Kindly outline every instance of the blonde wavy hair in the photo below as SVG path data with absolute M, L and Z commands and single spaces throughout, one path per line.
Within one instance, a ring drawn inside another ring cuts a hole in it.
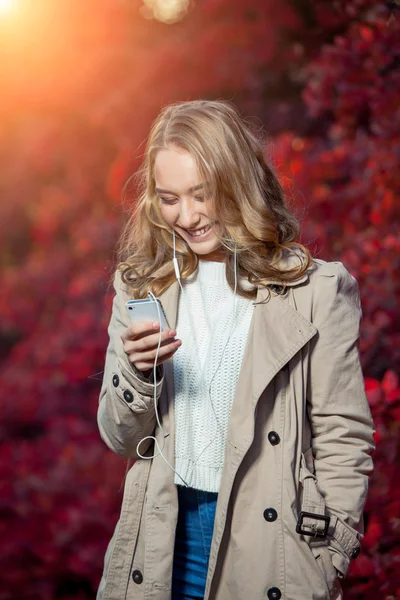
M 263 286 L 272 279 L 284 285 L 302 276 L 311 264 L 311 257 L 307 249 L 297 241 L 300 229 L 297 219 L 288 211 L 282 188 L 273 169 L 264 156 L 265 142 L 249 123 L 241 117 L 235 106 L 226 101 L 195 100 L 171 104 L 164 108 L 153 123 L 147 142 L 143 165 L 135 175 L 139 193 L 135 206 L 123 229 L 117 249 L 121 277 L 134 298 L 145 298 L 150 289 L 158 297 L 176 280 L 173 264 L 173 243 L 172 230 L 163 219 L 155 188 L 154 165 L 157 154 L 161 149 L 176 148 L 189 152 L 195 160 L 201 181 L 207 182 L 207 202 L 211 203 L 212 216 L 223 226 L 224 233 L 220 238 L 222 247 L 225 251 L 226 273 L 228 283 L 234 290 L 234 247 L 237 253 L 238 281 L 237 293 L 246 298 L 255 298 L 256 290 L 240 284 L 241 277 L 254 286 Z M 197 269 L 199 258 L 178 234 L 176 240 L 176 251 L 182 279 L 187 278 Z M 299 251 L 304 255 L 297 268 L 281 271 L 278 264 L 284 253 L 299 255 Z

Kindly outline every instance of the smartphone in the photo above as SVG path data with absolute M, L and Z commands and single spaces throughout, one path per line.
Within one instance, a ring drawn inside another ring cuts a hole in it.
M 156 322 L 160 322 L 162 331 L 170 329 L 161 301 L 157 298 L 145 298 L 147 299 L 130 300 L 126 302 L 126 308 L 132 322 L 134 323 L 146 321 Z

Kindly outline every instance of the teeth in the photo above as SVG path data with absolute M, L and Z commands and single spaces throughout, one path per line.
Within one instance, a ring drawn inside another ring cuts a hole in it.
M 208 226 L 200 230 L 198 230 L 194 232 L 189 232 L 193 237 L 197 237 L 202 235 L 209 230 L 210 226 Z

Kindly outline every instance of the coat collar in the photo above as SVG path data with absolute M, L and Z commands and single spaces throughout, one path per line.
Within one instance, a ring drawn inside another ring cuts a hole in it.
M 172 329 L 176 327 L 179 292 L 180 291 L 178 282 L 176 280 L 167 290 L 160 295 L 160 299 L 163 305 L 167 318 L 169 324 Z M 300 251 L 295 254 L 287 252 L 283 254 L 279 261 L 274 265 L 281 270 L 290 270 L 300 266 L 304 263 L 304 254 Z M 281 287 L 282 283 L 278 280 L 272 278 L 267 281 L 265 286 L 258 286 L 255 304 L 262 304 L 268 302 L 273 295 L 269 286 L 276 286 Z M 286 283 L 286 287 L 292 287 L 297 286 L 308 281 L 309 277 L 308 270 L 304 275 L 290 282 Z M 274 293 L 277 289 L 273 287 Z
M 284 250 L 280 259 L 272 265 L 282 271 L 287 271 L 302 267 L 305 262 L 305 254 L 300 250 L 296 250 L 291 252 Z M 268 286 L 275 286 L 282 287 L 282 282 L 277 279 L 271 278 L 266 282 L 266 286 L 260 287 L 258 289 L 257 302 L 265 300 L 268 295 Z M 296 278 L 292 281 L 284 283 L 286 287 L 294 287 L 306 282 L 310 278 L 307 270 L 303 275 Z

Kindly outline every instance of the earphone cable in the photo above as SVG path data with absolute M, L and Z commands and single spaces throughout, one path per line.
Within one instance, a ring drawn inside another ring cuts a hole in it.
M 158 343 L 153 368 L 153 398 L 156 421 L 161 433 L 163 440 L 161 449 L 155 436 L 147 436 L 141 439 L 137 445 L 136 450 L 137 455 L 142 459 L 147 460 L 151 460 L 161 455 L 161 456 L 166 463 L 178 477 L 179 477 L 186 487 L 189 487 L 187 483 L 179 474 L 170 463 L 163 453 L 165 445 L 165 435 L 159 416 L 156 389 L 157 385 L 156 381 L 157 373 L 157 363 L 161 341 L 161 336 L 162 332 L 161 325 L 161 314 L 159 305 L 153 293 L 150 290 L 149 295 L 155 302 L 158 314 L 160 326 Z M 142 443 L 147 440 L 153 440 L 158 452 L 151 456 L 145 456 L 140 453 L 139 448 Z
M 165 436 L 158 412 L 158 405 L 156 391 L 157 363 L 161 341 L 161 314 L 159 305 L 153 293 L 150 290 L 149 295 L 155 302 L 159 319 L 160 326 L 159 339 L 153 367 L 153 398 L 156 420 L 163 439 L 162 447 L 161 449 L 155 436 L 147 436 L 138 442 L 136 452 L 139 457 L 145 460 L 152 460 L 160 455 L 166 463 L 179 478 L 187 488 L 189 485 L 170 463 L 163 453 L 165 445 Z M 192 473 L 198 461 L 202 455 L 214 441 L 220 427 L 211 397 L 211 386 L 220 365 L 227 345 L 235 327 L 236 317 L 237 268 L 237 262 L 236 245 L 234 251 L 234 276 L 235 280 L 233 302 L 233 317 L 230 331 L 222 350 L 218 364 L 210 380 L 206 394 L 210 404 L 217 426 L 214 437 L 199 454 L 193 464 L 191 472 Z M 173 229 L 173 261 L 175 273 L 182 295 L 183 303 L 189 319 L 193 335 L 196 340 L 195 346 L 198 347 L 195 331 L 191 315 L 186 303 L 184 289 L 181 282 L 179 266 L 176 254 L 175 232 Z M 140 453 L 139 448 L 142 443 L 147 440 L 153 440 L 158 452 L 151 456 L 145 456 Z M 199 362 L 199 354 L 194 352 L 195 360 L 199 368 L 200 378 L 201 384 L 204 384 L 204 373 L 206 360 L 202 366 Z M 184 379 L 186 390 L 186 396 L 188 396 L 186 378 Z M 211 336 L 210 345 L 213 338 Z

